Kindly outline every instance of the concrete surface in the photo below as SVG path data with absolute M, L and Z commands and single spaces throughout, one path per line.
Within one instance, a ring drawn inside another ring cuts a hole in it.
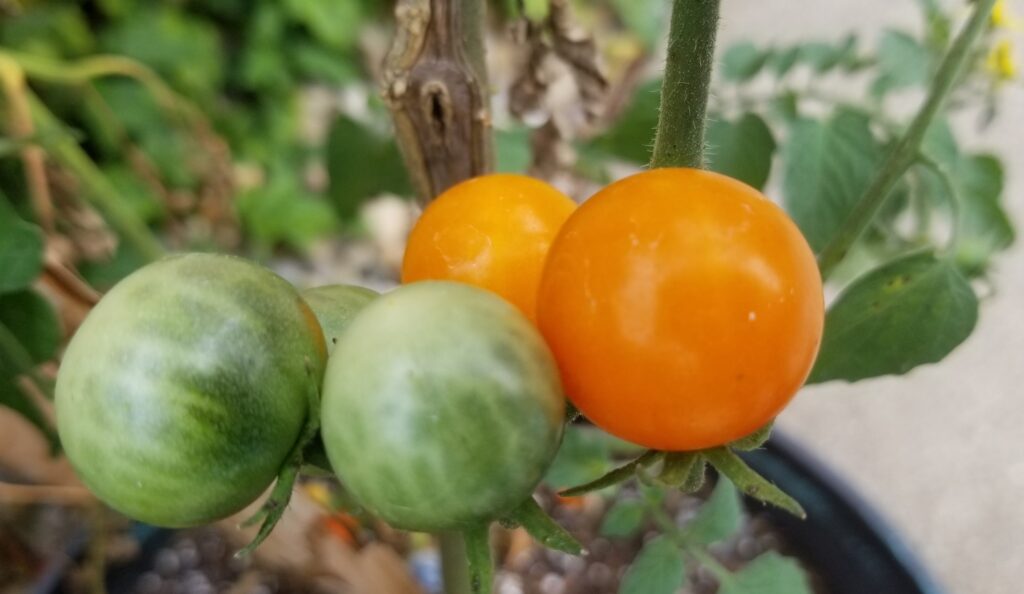
M 779 420 L 780 427 L 816 452 L 842 474 L 902 532 L 907 542 L 952 594 L 1018 594 L 1024 585 L 1024 393 L 1024 238 L 1015 247 L 1000 260 L 993 275 L 999 292 L 983 303 L 980 322 L 972 337 L 940 365 L 919 368 L 907 376 L 847 384 L 835 383 L 806 390 Z M 917 3 L 913 0 L 725 0 L 720 46 L 741 38 L 764 42 L 835 36 L 855 29 L 875 40 L 883 25 L 917 26 Z M 962 127 L 966 148 L 993 150 L 1003 157 L 1007 174 L 1006 199 L 1018 230 L 1024 223 L 1024 85 L 1020 81 L 1006 94 L 999 121 L 983 135 L 975 134 L 968 123 Z M 1018 59 L 1024 58 L 1024 33 L 1016 33 Z M 1010 0 L 1015 13 L 1024 16 L 1024 0 Z

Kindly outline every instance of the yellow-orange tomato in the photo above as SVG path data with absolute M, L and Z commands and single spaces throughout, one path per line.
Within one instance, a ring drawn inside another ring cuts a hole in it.
M 801 233 L 781 209 L 752 188 L 722 175 L 694 169 L 657 169 L 631 176 L 605 187 L 582 205 L 566 222 L 550 250 L 538 297 L 538 323 L 559 363 L 568 397 L 588 419 L 616 436 L 653 449 L 676 451 L 718 446 L 750 434 L 774 418 L 790 400 L 808 375 L 820 343 L 824 312 L 822 285 L 813 254 Z
M 510 174 L 492 174 L 471 179 L 451 187 L 435 199 L 425 210 L 409 235 L 402 268 L 402 283 L 424 280 L 451 280 L 473 285 L 492 291 L 514 305 L 532 321 L 535 317 L 537 289 L 548 249 L 561 226 L 577 206 L 572 200 L 548 184 L 526 176 Z

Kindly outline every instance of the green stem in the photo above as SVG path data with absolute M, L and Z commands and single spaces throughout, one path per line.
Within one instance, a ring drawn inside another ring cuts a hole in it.
M 706 113 L 719 12 L 719 0 L 674 0 L 669 35 L 667 57 L 661 95 L 661 104 L 651 163 L 651 167 L 704 167 L 704 136 Z
M 972 54 L 971 50 L 975 42 L 986 26 L 988 18 L 996 0 L 977 0 L 973 14 L 950 48 L 940 65 L 926 99 L 903 136 L 887 157 L 869 185 L 847 217 L 839 231 L 820 253 L 818 259 L 822 276 L 827 278 L 845 256 L 852 245 L 870 224 L 899 180 L 916 160 L 922 140 L 932 120 L 942 107 L 966 62 Z
M 84 195 L 102 212 L 105 218 L 124 240 L 133 245 L 144 258 L 151 261 L 161 258 L 165 252 L 158 239 L 129 206 L 124 198 L 85 152 L 64 129 L 62 124 L 33 93 L 28 95 L 33 116 L 39 126 L 41 138 L 51 137 L 55 140 L 42 142 L 49 155 L 74 173 L 85 187 Z
M 465 545 L 462 534 L 455 532 L 445 532 L 438 534 L 440 548 L 444 589 L 445 594 L 470 594 L 470 578 Z

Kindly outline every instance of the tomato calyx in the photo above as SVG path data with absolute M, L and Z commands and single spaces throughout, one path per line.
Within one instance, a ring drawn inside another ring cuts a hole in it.
M 320 405 L 320 393 L 319 384 L 311 362 L 307 358 L 306 369 L 309 380 L 307 393 L 308 407 L 307 418 L 301 434 L 282 465 L 271 493 L 260 509 L 249 518 L 242 522 L 241 527 L 249 527 L 261 522 L 259 530 L 251 542 L 235 554 L 235 558 L 243 558 L 248 556 L 265 541 L 283 515 L 290 501 L 294 486 L 304 463 L 304 452 L 318 439 L 320 423 L 319 415 Z
M 648 450 L 632 460 L 587 483 L 561 491 L 559 495 L 565 497 L 574 497 L 616 485 L 634 477 L 642 483 L 676 488 L 688 493 L 693 493 L 703 487 L 708 463 L 733 482 L 740 491 L 752 498 L 784 510 L 801 519 L 807 516 L 799 502 L 752 469 L 737 455 L 736 450 L 747 451 L 760 447 L 770 436 L 773 423 L 769 423 L 750 435 L 722 446 L 694 451 L 668 452 Z

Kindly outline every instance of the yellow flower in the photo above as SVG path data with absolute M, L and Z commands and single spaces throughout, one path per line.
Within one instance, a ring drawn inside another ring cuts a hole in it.
M 1024 22 L 1013 13 L 1010 7 L 1008 0 L 998 0 L 994 6 L 991 13 L 990 20 L 991 26 L 996 29 L 1005 29 L 1017 31 L 1021 30 L 1024 26 Z
M 1018 68 L 1015 58 L 1011 42 L 1007 39 L 1003 39 L 996 43 L 990 51 L 987 57 L 986 64 L 987 69 L 994 74 L 997 79 L 1002 80 L 1011 80 L 1016 78 L 1018 74 Z

